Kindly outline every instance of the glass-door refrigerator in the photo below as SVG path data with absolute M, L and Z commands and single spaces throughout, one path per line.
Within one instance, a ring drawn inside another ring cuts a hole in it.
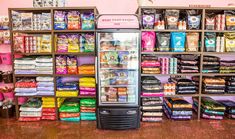
M 97 103 L 98 101 L 97 116 L 97 124 L 98 128 L 105 129 L 130 129 L 139 128 L 140 124 L 139 92 L 140 86 L 139 80 L 140 76 L 139 67 L 139 30 L 114 30 L 97 30 L 97 48 L 98 56 L 97 60 L 98 90 Z

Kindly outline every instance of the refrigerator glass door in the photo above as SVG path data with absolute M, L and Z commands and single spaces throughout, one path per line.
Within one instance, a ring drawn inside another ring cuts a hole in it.
M 99 105 L 109 106 L 132 105 L 138 105 L 138 93 L 139 85 L 138 87 L 139 73 L 139 52 L 138 48 L 139 44 L 139 33 L 121 33 L 98 33 L 97 37 L 98 47 L 98 70 L 99 82 L 98 80 L 99 88 Z

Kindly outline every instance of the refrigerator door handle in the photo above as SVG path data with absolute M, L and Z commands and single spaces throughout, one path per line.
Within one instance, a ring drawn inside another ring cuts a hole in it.
M 136 114 L 137 112 L 133 110 L 132 111 L 128 110 L 130 111 L 127 111 L 128 116 L 129 115 Z
M 98 60 L 97 62 L 97 55 L 95 58 L 95 73 L 96 71 L 95 76 L 96 84 L 98 84 L 98 69 L 97 64 Z

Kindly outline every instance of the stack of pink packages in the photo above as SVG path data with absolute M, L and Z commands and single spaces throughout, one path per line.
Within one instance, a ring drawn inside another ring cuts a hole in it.
M 84 78 L 80 78 L 79 83 L 80 95 L 83 96 L 95 96 L 96 94 L 96 87 L 95 78 L 87 77 L 82 77 Z

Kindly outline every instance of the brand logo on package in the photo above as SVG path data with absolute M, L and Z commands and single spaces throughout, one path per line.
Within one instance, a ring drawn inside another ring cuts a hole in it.
M 139 28 L 139 22 L 137 16 L 133 15 L 102 15 L 98 18 L 97 27 L 99 29 L 120 29 L 131 28 L 129 29 L 135 28 L 135 29 Z

